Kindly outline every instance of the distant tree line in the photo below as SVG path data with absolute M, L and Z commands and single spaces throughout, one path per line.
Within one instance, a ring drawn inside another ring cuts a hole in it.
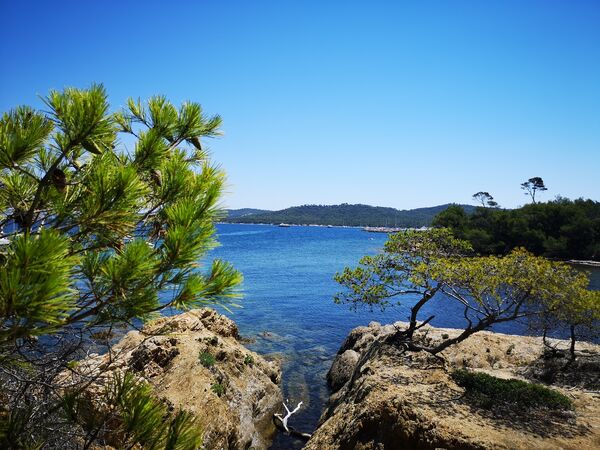
M 561 198 L 543 203 L 535 202 L 535 192 L 541 190 L 539 184 L 530 186 L 532 203 L 517 209 L 508 210 L 491 207 L 478 207 L 472 214 L 468 214 L 464 209 L 458 206 L 451 206 L 436 216 L 433 221 L 433 226 L 450 228 L 456 237 L 469 241 L 477 253 L 484 254 L 506 254 L 516 247 L 523 247 L 535 254 L 553 258 L 568 259 L 581 259 L 600 260 L 600 202 L 582 199 L 572 200 Z M 483 205 L 488 201 L 484 195 Z
M 433 207 L 408 210 L 398 210 L 393 208 L 372 206 L 359 204 L 344 204 L 337 205 L 305 205 L 293 207 L 278 211 L 272 211 L 227 218 L 227 222 L 240 223 L 267 223 L 274 224 L 285 223 L 305 225 L 313 224 L 343 226 L 378 226 L 401 227 L 415 227 L 430 226 L 435 216 L 450 206 L 446 204 Z M 475 208 L 468 205 L 460 205 L 459 208 L 465 208 L 470 212 Z

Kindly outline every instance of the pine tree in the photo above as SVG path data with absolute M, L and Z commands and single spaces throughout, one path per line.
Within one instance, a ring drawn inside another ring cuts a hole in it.
M 409 326 L 390 336 L 409 350 L 438 354 L 451 345 L 459 343 L 480 331 L 488 329 L 495 324 L 533 317 L 537 318 L 555 316 L 571 325 L 597 329 L 599 313 L 597 292 L 589 291 L 589 277 L 566 263 L 553 261 L 533 255 L 521 248 L 515 248 L 503 257 L 474 255 L 469 242 L 456 238 L 448 228 L 436 228 L 423 231 L 407 230 L 391 234 L 380 255 L 362 257 L 357 267 L 347 267 L 334 278 L 345 289 L 335 297 L 335 302 L 348 304 L 355 309 L 363 306 L 384 309 L 401 304 L 401 298 L 410 298 Z M 431 307 L 435 298 L 443 298 L 442 306 L 450 302 L 463 310 L 464 328 L 458 336 L 433 344 L 415 343 L 414 332 L 445 312 Z M 574 355 L 575 336 L 572 336 L 572 350 Z M 425 312 L 432 313 L 427 317 L 420 317 Z
M 224 173 L 212 163 L 200 140 L 219 135 L 220 116 L 205 116 L 199 103 L 185 102 L 178 109 L 163 96 L 151 97 L 146 104 L 130 99 L 123 111 L 111 113 L 104 87 L 96 84 L 85 90 L 71 88 L 52 92 L 44 99 L 47 113 L 23 105 L 3 114 L 0 123 L 0 396 L 7 407 L 0 415 L 5 438 L 11 433 L 16 447 L 50 442 L 53 438 L 64 444 L 64 438 L 49 435 L 60 427 L 49 424 L 65 398 L 60 395 L 56 377 L 94 334 L 146 318 L 166 308 L 184 309 L 216 302 L 227 305 L 235 296 L 241 276 L 230 264 L 217 260 L 205 268 L 198 263 L 216 244 L 214 222 L 221 217 L 219 202 L 224 183 Z M 172 424 L 172 433 L 188 433 L 188 416 L 178 416 Z M 171 436 L 163 448 L 176 448 L 177 436 Z

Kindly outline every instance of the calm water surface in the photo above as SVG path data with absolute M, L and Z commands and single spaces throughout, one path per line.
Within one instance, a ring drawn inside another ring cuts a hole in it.
M 333 280 L 333 275 L 348 265 L 355 265 L 360 257 L 366 254 L 375 254 L 381 250 L 387 236 L 379 233 L 367 233 L 359 229 L 312 227 L 282 227 L 262 225 L 219 224 L 217 228 L 221 245 L 211 253 L 211 257 L 224 259 L 234 264 L 244 275 L 242 308 L 235 308 L 232 313 L 221 311 L 236 321 L 243 336 L 255 339 L 248 347 L 259 353 L 280 357 L 283 363 L 283 391 L 289 405 L 294 405 L 303 400 L 302 410 L 290 419 L 290 424 L 300 430 L 310 432 L 315 428 L 329 395 L 324 377 L 341 343 L 352 328 L 374 321 L 388 323 L 407 318 L 407 306 L 389 309 L 384 312 L 350 311 L 347 306 L 334 304 L 332 298 L 340 287 Z M 461 312 L 451 304 L 436 306 L 435 302 L 422 315 L 437 314 L 431 324 L 442 327 L 462 327 Z M 300 448 L 302 444 L 280 434 L 273 443 L 272 449 L 285 449 Z M 505 333 L 526 334 L 526 327 L 519 323 L 506 323 L 494 329 Z M 594 269 L 592 275 L 593 288 L 600 289 L 600 270 Z

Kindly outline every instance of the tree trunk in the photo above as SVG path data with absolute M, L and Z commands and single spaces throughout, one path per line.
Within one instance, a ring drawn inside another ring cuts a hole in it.
M 576 340 L 575 329 L 575 325 L 571 325 L 570 328 L 570 342 L 571 340 L 570 346 L 570 350 L 571 360 L 575 360 L 575 346 Z
M 439 288 L 435 288 L 424 294 L 420 300 L 411 308 L 411 314 L 410 318 L 409 327 L 406 331 L 405 334 L 409 341 L 412 341 L 413 336 L 414 332 L 417 328 L 417 317 L 420 310 L 437 292 Z
M 435 355 L 440 352 L 452 345 L 459 343 L 463 341 L 472 335 L 487 328 L 491 323 L 487 321 L 481 321 L 474 327 L 468 328 L 463 331 L 460 335 L 454 338 L 446 340 L 437 346 L 431 349 L 427 349 L 431 354 Z
M 543 330 L 542 339 L 544 347 L 546 347 L 548 346 L 547 341 L 547 327 L 545 326 L 544 325 Z

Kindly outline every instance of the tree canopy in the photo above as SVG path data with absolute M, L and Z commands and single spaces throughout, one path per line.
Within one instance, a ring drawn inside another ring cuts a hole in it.
M 541 177 L 533 177 L 524 182 L 521 185 L 521 189 L 525 190 L 525 195 L 528 195 L 531 199 L 533 203 L 537 203 L 535 198 L 537 193 L 540 192 L 546 191 L 547 189 L 543 180 Z
M 85 90 L 72 88 L 52 92 L 44 99 L 45 113 L 23 105 L 5 113 L 0 120 L 0 363 L 2 371 L 0 391 L 10 407 L 9 417 L 3 416 L 5 426 L 21 413 L 22 432 L 42 443 L 50 429 L 59 429 L 49 412 L 65 399 L 59 394 L 57 377 L 69 361 L 64 352 L 74 356 L 75 348 L 100 330 L 134 323 L 166 308 L 183 309 L 214 302 L 229 303 L 236 297 L 241 275 L 228 263 L 217 260 L 204 267 L 198 263 L 215 244 L 214 224 L 222 215 L 219 202 L 225 179 L 223 171 L 212 163 L 200 140 L 219 135 L 220 116 L 207 116 L 198 103 L 184 102 L 178 109 L 163 96 L 151 97 L 147 103 L 130 98 L 122 111 L 111 113 L 105 89 L 99 84 Z
M 528 204 L 520 208 L 509 210 L 486 208 L 478 208 L 471 214 L 466 214 L 461 208 L 451 207 L 437 215 L 433 222 L 434 227 L 449 227 L 457 237 L 469 241 L 477 253 L 486 254 L 505 254 L 515 247 L 523 247 L 534 254 L 554 258 L 567 259 L 600 260 L 600 202 L 580 199 L 574 200 L 559 198 L 555 200 L 543 203 Z
M 523 249 L 514 249 L 505 256 L 475 256 L 468 242 L 454 237 L 450 230 L 441 228 L 424 231 L 406 231 L 392 234 L 386 243 L 383 252 L 375 256 L 364 256 L 356 268 L 348 268 L 336 275 L 336 279 L 345 289 L 334 298 L 339 303 L 348 303 L 354 308 L 362 306 L 385 308 L 401 304 L 402 300 L 410 303 L 409 325 L 407 329 L 399 331 L 395 337 L 414 350 L 424 350 L 437 354 L 449 346 L 462 341 L 477 332 L 488 328 L 495 324 L 552 311 L 562 314 L 581 314 L 583 309 L 596 315 L 600 305 L 589 303 L 592 294 L 586 289 L 589 281 L 586 274 L 575 270 L 570 265 L 535 256 Z M 437 296 L 441 296 L 445 302 L 455 302 L 462 308 L 465 321 L 463 332 L 456 337 L 430 347 L 419 345 L 413 341 L 414 331 L 435 318 L 435 313 L 426 318 L 420 316 L 424 306 Z
M 487 206 L 492 207 L 496 207 L 499 205 L 498 204 L 494 199 L 492 195 L 485 191 L 480 191 L 472 195 L 473 199 L 478 202 L 481 203 L 482 207 L 486 207 Z

